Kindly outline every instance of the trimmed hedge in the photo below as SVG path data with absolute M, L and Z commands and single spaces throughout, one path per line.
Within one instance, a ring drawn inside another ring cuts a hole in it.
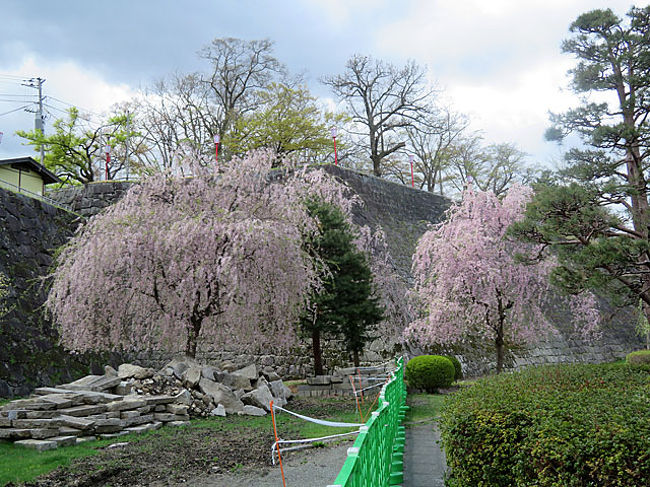
M 462 367 L 460 362 L 455 356 L 451 355 L 445 355 L 445 357 L 449 359 L 452 363 L 454 366 L 455 370 L 454 381 L 458 381 L 463 379 Z
M 638 487 L 650 485 L 650 367 L 621 364 L 591 365 L 580 364 L 530 368 L 522 372 L 486 378 L 448 398 L 442 411 L 441 436 L 451 474 L 446 485 L 450 487 L 525 486 L 548 487 L 585 487 L 589 486 Z
M 643 350 L 641 351 L 632 352 L 626 356 L 626 362 L 631 365 L 642 365 L 646 364 L 650 365 L 650 350 Z
M 421 389 L 431 393 L 437 389 L 451 386 L 454 380 L 455 370 L 453 363 L 448 358 L 437 355 L 423 355 L 412 358 L 407 364 L 405 370 L 405 377 L 411 387 Z

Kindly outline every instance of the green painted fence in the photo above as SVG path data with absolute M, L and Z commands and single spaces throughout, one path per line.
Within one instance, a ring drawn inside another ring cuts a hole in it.
M 352 447 L 348 449 L 348 456 L 334 483 L 327 487 L 384 487 L 402 484 L 403 476 L 404 428 L 401 424 L 407 408 L 405 405 L 406 389 L 404 382 L 404 371 L 403 360 L 401 356 L 396 362 L 397 367 L 392 378 L 381 390 L 377 409 L 373 411 L 369 420 L 360 428 L 360 432 Z

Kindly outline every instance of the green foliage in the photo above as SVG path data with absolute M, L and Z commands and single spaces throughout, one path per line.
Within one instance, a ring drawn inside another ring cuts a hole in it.
M 132 131 L 127 131 L 127 114 L 116 114 L 103 121 L 98 127 L 91 127 L 76 107 L 70 107 L 67 118 L 58 119 L 53 123 L 54 133 L 50 134 L 44 134 L 39 130 L 15 132 L 21 137 L 39 153 L 42 146 L 45 152 L 45 162 L 41 161 L 48 169 L 54 173 L 66 184 L 88 183 L 99 179 L 105 170 L 103 161 L 104 157 L 104 147 L 108 144 L 112 147 L 111 160 L 109 167 L 109 179 L 113 178 L 122 167 L 123 158 L 120 153 L 128 136 L 138 135 Z
M 455 374 L 455 368 L 453 363 L 447 357 L 436 355 L 422 355 L 413 358 L 407 363 L 405 371 L 405 376 L 410 386 L 430 392 L 434 392 L 439 388 L 449 387 L 453 383 Z
M 626 356 L 626 363 L 632 365 L 646 365 L 646 364 L 650 365 L 650 350 L 644 350 L 632 352 Z
M 533 242 L 549 245 L 558 254 L 560 266 L 554 275 L 555 282 L 569 292 L 576 293 L 583 289 L 598 289 L 606 292 L 622 305 L 635 305 L 640 297 L 650 304 L 649 283 L 646 262 L 650 254 L 648 192 L 648 142 L 650 138 L 650 126 L 647 122 L 650 107 L 645 101 L 650 93 L 650 59 L 647 55 L 650 49 L 650 7 L 638 8 L 632 7 L 624 20 L 616 16 L 611 9 L 593 10 L 580 15 L 570 26 L 570 36 L 562 45 L 562 51 L 577 58 L 577 63 L 571 71 L 573 91 L 581 95 L 582 104 L 564 113 L 551 115 L 552 126 L 546 133 L 547 139 L 560 142 L 570 134 L 577 135 L 583 143 L 568 149 L 565 155 L 566 167 L 561 170 L 562 185 L 551 184 L 536 194 L 535 200 L 527 212 L 526 219 L 516 232 Z M 607 102 L 595 103 L 590 100 L 600 92 L 606 96 L 598 96 Z
M 463 379 L 462 367 L 460 362 L 455 356 L 451 355 L 445 355 L 445 357 L 451 361 L 454 367 L 455 371 L 454 377 L 454 381 L 458 381 Z
M 333 143 L 329 127 L 343 122 L 342 116 L 321 111 L 316 102 L 316 98 L 311 95 L 305 86 L 292 87 L 279 83 L 271 83 L 266 89 L 258 94 L 258 110 L 238 118 L 233 125 L 232 130 L 224 136 L 224 146 L 233 153 L 242 154 L 255 149 L 265 148 L 274 150 L 279 159 L 293 153 L 299 154 L 302 162 L 320 162 L 325 155 L 333 154 Z
M 635 330 L 637 335 L 645 339 L 646 343 L 646 349 L 650 351 L 650 323 L 648 320 L 644 310 L 643 301 L 639 298 L 638 312 L 638 316 L 637 325 Z
M 9 293 L 9 289 L 10 281 L 4 273 L 0 272 L 0 318 L 1 318 L 8 313 L 10 309 L 6 301 L 7 297 Z
M 334 206 L 320 201 L 312 200 L 307 203 L 308 211 L 319 220 L 320 232 L 315 240 L 307 243 L 321 263 L 324 282 L 322 288 L 311 296 L 309 309 L 305 313 L 301 321 L 301 329 L 314 335 L 313 331 L 329 333 L 342 338 L 347 351 L 355 355 L 355 365 L 358 365 L 358 356 L 371 338 L 370 333 L 374 326 L 383 319 L 383 312 L 374 293 L 373 276 L 365 254 L 358 250 L 354 243 L 356 235 L 341 210 Z
M 447 485 L 458 487 L 497 486 L 574 487 L 591 486 L 644 487 L 650 475 L 650 456 L 648 448 L 650 405 L 648 394 L 650 378 L 646 368 L 612 364 L 597 365 L 567 365 L 530 368 L 522 372 L 483 379 L 447 399 L 442 412 L 441 435 L 452 477 Z

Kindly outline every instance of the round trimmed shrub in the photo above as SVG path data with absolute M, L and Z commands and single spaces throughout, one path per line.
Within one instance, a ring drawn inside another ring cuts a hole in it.
M 455 369 L 453 363 L 447 357 L 436 355 L 422 355 L 413 358 L 406 364 L 406 379 L 411 387 L 422 389 L 430 393 L 434 392 L 439 388 L 449 387 L 453 382 L 455 374 Z
M 451 355 L 445 355 L 445 357 L 449 359 L 452 363 L 454 365 L 455 371 L 454 379 L 455 381 L 462 380 L 463 378 L 462 367 L 460 362 L 455 356 Z
M 631 365 L 650 365 L 650 350 L 644 350 L 640 351 L 636 351 L 631 353 L 626 356 L 626 362 Z

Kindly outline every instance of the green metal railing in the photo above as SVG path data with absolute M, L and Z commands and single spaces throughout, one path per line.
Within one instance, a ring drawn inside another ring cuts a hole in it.
M 352 447 L 348 449 L 348 456 L 334 483 L 327 487 L 382 487 L 398 485 L 403 482 L 403 456 L 405 435 L 404 428 L 401 424 L 407 409 L 405 405 L 406 389 L 403 378 L 404 374 L 403 360 L 401 357 L 395 361 L 397 367 L 392 378 L 381 390 L 377 409 L 371 413 L 371 417 L 360 429 L 359 434 Z

